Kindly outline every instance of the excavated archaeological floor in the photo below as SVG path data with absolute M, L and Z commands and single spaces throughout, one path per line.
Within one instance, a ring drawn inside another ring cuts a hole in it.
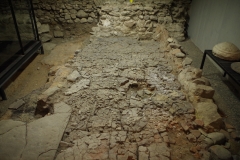
M 50 117 L 71 110 L 71 116 L 67 115 L 63 118 L 59 117 L 56 121 L 64 120 L 68 127 L 62 125 L 62 129 L 55 132 L 48 132 L 49 126 L 44 133 L 46 139 L 38 135 L 51 145 L 55 133 L 60 139 L 63 131 L 64 131 L 60 144 L 56 141 L 55 147 L 47 149 L 41 147 L 41 143 L 33 143 L 38 139 L 33 140 L 31 139 L 23 143 L 24 152 L 19 154 L 21 158 L 26 157 L 30 157 L 36 154 L 38 159 L 44 159 L 69 160 L 94 159 L 105 160 L 109 159 L 126 160 L 152 160 L 159 159 L 164 160 L 191 159 L 207 159 L 209 154 L 201 143 L 204 137 L 200 131 L 202 127 L 194 122 L 194 108 L 187 100 L 184 91 L 182 91 L 174 70 L 171 64 L 165 57 L 160 48 L 160 42 L 152 41 L 139 41 L 133 38 L 128 37 L 111 37 L 107 38 L 93 38 L 90 43 L 80 50 L 77 51 L 73 59 L 64 65 L 72 74 L 67 79 L 63 86 L 59 86 L 58 90 L 50 97 L 48 103 L 60 106 L 64 103 L 72 108 L 68 110 L 56 108 L 45 113 L 51 112 L 50 116 L 39 118 L 34 109 L 30 109 L 32 117 L 28 126 L 23 128 L 23 133 L 22 137 L 28 138 L 29 135 L 28 130 L 36 131 L 40 133 L 40 129 L 36 128 L 32 123 L 42 119 L 42 128 L 51 124 L 53 126 Z M 36 97 L 47 88 L 41 90 L 37 90 L 27 97 L 32 101 L 31 106 L 36 106 L 37 101 Z M 18 113 L 13 113 L 12 118 L 19 121 L 21 119 L 15 115 Z M 31 143 L 35 146 L 40 145 L 37 149 L 30 147 Z M 66 69 L 58 72 L 60 74 L 65 74 Z M 0 138 L 4 138 L 5 133 L 1 133 Z M 18 126 L 25 125 L 19 122 Z M 56 157 L 50 157 L 55 155 L 57 149 Z M 31 150 L 32 155 L 29 154 Z
M 96 38 L 87 46 L 78 53 L 70 66 L 80 73 L 80 79 L 75 82 L 68 84 L 68 88 L 64 91 L 64 102 L 71 106 L 73 111 L 64 135 L 63 142 L 72 143 L 71 147 L 57 155 L 57 159 L 123 159 L 169 159 L 172 155 L 172 159 L 184 158 L 184 156 L 194 157 L 189 152 L 190 144 L 184 140 L 178 144 L 171 156 L 169 146 L 176 143 L 178 137 L 182 135 L 181 126 L 175 134 L 168 134 L 168 127 L 174 128 L 178 125 L 178 121 L 174 121 L 178 115 L 182 115 L 182 119 L 189 121 L 193 118 L 191 104 L 187 102 L 184 94 L 180 89 L 180 85 L 177 81 L 171 66 L 160 51 L 160 46 L 159 42 L 151 41 L 141 41 L 131 38 L 121 38 Z M 180 149 L 180 147 L 184 142 L 186 148 Z

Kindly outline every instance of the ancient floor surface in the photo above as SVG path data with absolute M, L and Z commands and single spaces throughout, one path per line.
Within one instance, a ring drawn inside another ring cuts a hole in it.
M 164 58 L 164 54 L 159 51 L 159 42 L 151 41 L 141 41 L 131 38 L 116 38 L 96 38 L 87 46 L 79 52 L 69 66 L 76 70 L 72 77 L 76 77 L 81 76 L 75 82 L 69 83 L 64 92 L 64 102 L 71 106 L 73 110 L 69 123 L 65 132 L 63 140 L 68 145 L 72 143 L 69 148 L 59 153 L 56 158 L 57 160 L 84 159 L 106 159 L 131 160 L 129 159 L 153 160 L 157 159 L 166 160 L 170 159 L 170 152 L 169 143 L 174 141 L 168 137 L 167 127 L 173 120 L 174 116 L 182 114 L 187 116 L 193 109 L 190 103 L 186 101 L 185 96 L 180 89 L 180 84 L 176 81 L 176 76 L 172 74 L 172 67 Z M 63 141 L 60 146 L 64 146 Z
M 50 69 L 47 84 L 15 102 L 16 106 L 11 111 L 10 117 L 0 121 L 0 159 L 13 160 L 17 159 L 26 160 L 32 159 L 45 160 L 157 160 L 184 160 L 209 159 L 210 153 L 206 149 L 206 141 L 219 147 L 215 141 L 222 141 L 221 135 L 226 135 L 230 141 L 222 144 L 229 149 L 233 155 L 239 155 L 239 144 L 231 138 L 228 132 L 223 129 L 221 134 L 212 128 L 203 128 L 203 121 L 195 119 L 194 107 L 187 101 L 185 94 L 177 80 L 177 71 L 173 70 L 172 62 L 167 59 L 163 52 L 160 43 L 155 41 L 141 41 L 128 37 L 120 37 L 98 38 L 94 37 L 83 49 L 76 41 L 76 53 L 74 48 L 61 49 L 62 44 L 58 45 L 53 51 L 63 50 L 70 54 L 64 59 L 63 66 L 55 66 Z M 55 56 L 44 56 L 43 63 L 50 57 L 51 62 L 58 63 L 58 59 L 63 59 Z M 51 108 L 42 111 L 45 106 Z M 210 135 L 204 131 L 214 132 Z M 74 59 L 67 60 L 69 56 Z M 47 103 L 38 103 L 43 101 Z

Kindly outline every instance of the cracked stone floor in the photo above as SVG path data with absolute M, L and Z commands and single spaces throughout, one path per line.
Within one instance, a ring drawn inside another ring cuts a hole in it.
M 6 128 L 7 124 L 0 126 L 0 138 L 1 142 L 0 146 L 7 154 L 0 151 L 0 154 L 3 159 L 25 159 L 88 160 L 175 160 L 182 159 L 186 160 L 205 159 L 210 156 L 201 144 L 204 137 L 200 131 L 201 125 L 194 122 L 194 108 L 188 101 L 177 80 L 177 76 L 170 63 L 161 51 L 159 42 L 153 41 L 139 41 L 133 38 L 127 37 L 111 37 L 107 38 L 93 38 L 90 43 L 80 50 L 77 51 L 73 59 L 67 62 L 62 68 L 60 67 L 56 73 L 50 70 L 50 73 L 65 75 L 67 72 L 72 73 L 64 79 L 66 82 L 50 88 L 43 93 L 49 93 L 49 97 L 48 104 L 53 104 L 54 110 L 52 115 L 47 115 L 34 121 L 28 123 L 8 121 L 12 128 Z M 31 93 L 30 98 L 35 100 L 40 91 Z M 12 141 L 16 142 L 15 148 L 10 145 L 7 140 L 9 136 Z M 35 103 L 29 105 L 34 106 Z M 54 79 L 50 77 L 49 80 Z
M 191 113 L 193 109 L 190 103 L 186 101 L 185 95 L 180 89 L 180 85 L 177 81 L 171 66 L 164 57 L 159 48 L 159 42 L 151 41 L 141 41 L 131 38 L 95 38 L 91 43 L 76 54 L 75 58 L 69 65 L 78 73 L 80 78 L 74 82 L 68 83 L 68 87 L 63 90 L 65 103 L 71 106 L 73 111 L 59 148 L 65 148 L 56 155 L 56 160 L 81 159 L 115 159 L 119 160 L 136 159 L 148 160 L 161 159 L 177 159 L 183 156 L 189 156 L 195 158 L 191 155 L 171 154 L 170 145 L 176 143 L 174 138 L 169 138 L 168 127 L 170 123 L 174 126 L 176 117 L 182 115 L 190 120 L 193 116 Z M 185 149 L 189 150 L 187 145 Z M 181 135 L 180 130 L 178 136 Z

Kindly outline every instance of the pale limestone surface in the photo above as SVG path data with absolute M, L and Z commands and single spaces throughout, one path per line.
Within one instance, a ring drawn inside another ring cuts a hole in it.
M 8 120 L 0 121 L 0 127 L 1 131 L 0 138 L 1 143 L 0 144 L 0 158 L 10 160 L 20 159 L 24 160 L 35 159 L 39 159 L 50 160 L 54 159 L 55 154 L 62 137 L 64 131 L 69 119 L 71 112 L 71 108 L 66 103 L 61 102 L 54 105 L 55 113 L 52 115 L 46 116 L 35 121 L 29 123 L 25 123 L 18 121 Z

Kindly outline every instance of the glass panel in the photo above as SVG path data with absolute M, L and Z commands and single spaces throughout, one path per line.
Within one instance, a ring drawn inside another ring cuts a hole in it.
M 9 65 L 10 58 L 12 58 L 14 57 L 16 52 L 20 50 L 20 46 L 17 35 L 14 23 L 12 16 L 10 6 L 9 8 L 8 0 L 0 0 L 0 73 L 6 66 L 8 62 Z
M 29 42 L 35 39 L 34 33 L 33 30 L 32 19 L 30 15 L 30 7 L 29 0 L 12 0 L 12 2 L 16 18 L 16 19 L 18 26 L 19 31 L 23 46 L 25 46 Z

